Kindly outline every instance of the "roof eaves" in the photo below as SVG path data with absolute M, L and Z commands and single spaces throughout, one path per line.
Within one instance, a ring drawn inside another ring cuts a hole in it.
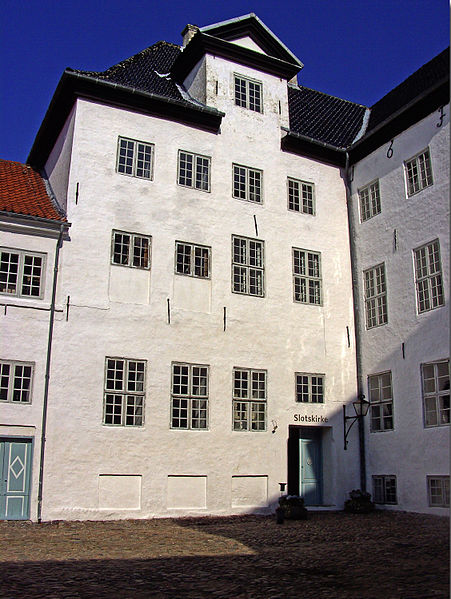
M 296 132 L 285 127 L 281 127 L 282 131 L 286 132 L 286 136 L 282 138 L 281 145 L 283 150 L 297 153 L 306 154 L 334 165 L 337 166 L 344 166 L 346 158 L 346 148 L 338 147 L 328 143 Z

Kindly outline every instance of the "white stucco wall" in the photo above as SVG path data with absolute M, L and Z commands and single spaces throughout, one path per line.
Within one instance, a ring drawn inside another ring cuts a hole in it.
M 423 412 L 420 364 L 449 358 L 449 106 L 444 107 L 445 118 L 441 127 L 436 127 L 441 117 L 436 111 L 395 138 L 392 146 L 393 154 L 391 158 L 387 157 L 389 142 L 357 164 L 354 171 L 352 203 L 356 225 L 355 242 L 357 246 L 362 322 L 361 336 L 364 380 L 369 375 L 391 370 L 392 374 L 394 405 L 394 431 L 369 433 L 369 418 L 367 418 L 367 444 L 369 487 L 372 475 L 397 475 L 398 509 L 444 514 L 445 508 L 428 508 L 426 475 L 449 475 L 449 426 L 425 428 L 423 424 Z M 445 306 L 421 314 L 417 313 L 413 250 L 439 238 L 445 298 Z M 365 331 L 363 294 L 363 270 L 385 262 L 387 288 L 388 324 Z M 430 150 L 434 184 L 407 198 L 403 163 L 426 148 Z M 376 179 L 380 179 L 381 213 L 360 224 L 357 190 Z M 395 229 L 397 241 L 396 250 L 394 244 Z
M 312 416 L 327 418 L 323 436 L 325 504 L 340 509 L 348 492 L 359 485 L 357 432 L 352 430 L 348 451 L 342 451 L 342 404 L 356 398 L 355 347 L 348 347 L 346 326 L 354 337 L 345 193 L 339 169 L 280 151 L 280 127 L 287 124 L 286 81 L 208 56 L 207 98 L 210 104 L 226 112 L 219 134 L 84 100 L 77 100 L 68 190 L 68 220 L 72 222 L 70 243 L 64 245 L 59 302 L 70 296 L 69 318 L 56 322 L 52 387 L 50 392 L 44 507 L 44 518 L 109 518 L 238 513 L 268 508 L 279 497 L 279 482 L 286 482 L 288 427 Z M 147 360 L 145 424 L 139 428 L 102 426 L 105 355 Z M 205 431 L 170 430 L 171 365 L 173 361 L 209 365 L 209 429 Z M 267 432 L 232 432 L 232 371 L 235 366 L 267 370 Z M 265 298 L 242 296 L 231 292 L 231 236 L 235 234 L 265 240 Z M 293 302 L 291 254 L 292 246 L 322 252 L 323 306 L 300 305 Z M 149 272 L 109 265 L 112 229 L 152 235 L 152 264 Z M 155 144 L 154 174 L 151 181 L 125 176 L 115 171 L 118 135 Z M 174 275 L 174 244 L 178 240 L 212 246 L 212 270 L 209 282 Z M 177 155 L 179 148 L 211 157 L 211 193 L 177 186 Z M 263 202 L 262 206 L 232 198 L 232 162 L 263 170 Z M 233 105 L 232 85 L 234 71 L 264 82 L 264 113 L 259 115 Z M 287 175 L 315 183 L 316 217 L 287 211 Z M 326 401 L 321 405 L 295 403 L 294 372 L 325 373 Z M 116 485 L 122 500 L 105 501 L 105 493 Z M 167 323 L 167 299 L 171 307 L 171 324 Z M 77 182 L 80 190 L 77 205 L 74 200 Z M 227 314 L 226 331 L 223 327 L 224 306 Z M 130 481 L 130 496 L 123 496 Z M 214 80 L 220 81 L 215 95 Z

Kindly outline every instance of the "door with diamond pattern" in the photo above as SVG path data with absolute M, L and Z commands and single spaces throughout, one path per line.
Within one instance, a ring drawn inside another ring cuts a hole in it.
M 0 519 L 15 520 L 24 520 L 29 518 L 29 506 L 32 445 L 31 440 L 0 439 L 0 469 L 1 473 L 0 488 Z

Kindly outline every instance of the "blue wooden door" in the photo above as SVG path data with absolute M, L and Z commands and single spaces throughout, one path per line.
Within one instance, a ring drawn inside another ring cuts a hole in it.
M 305 501 L 305 505 L 320 505 L 322 502 L 322 467 L 321 444 L 321 438 L 300 439 L 300 440 L 300 492 Z
M 1 474 L 0 487 L 0 519 L 15 520 L 23 520 L 29 518 L 29 505 L 32 444 L 30 440 L 10 440 L 0 440 L 0 470 Z

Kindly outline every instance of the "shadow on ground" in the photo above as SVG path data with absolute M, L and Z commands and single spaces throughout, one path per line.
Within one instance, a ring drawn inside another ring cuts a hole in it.
M 0 523 L 0 535 L 3 539 L 0 569 L 0 597 L 67 598 L 115 598 L 196 599 L 204 597 L 238 599 L 319 599 L 421 599 L 449 597 L 448 576 L 448 519 L 414 514 L 382 512 L 366 515 L 354 515 L 341 513 L 312 514 L 308 521 L 288 521 L 278 526 L 272 517 L 249 516 L 225 518 L 194 518 L 174 520 L 51 523 L 43 525 L 16 523 Z

